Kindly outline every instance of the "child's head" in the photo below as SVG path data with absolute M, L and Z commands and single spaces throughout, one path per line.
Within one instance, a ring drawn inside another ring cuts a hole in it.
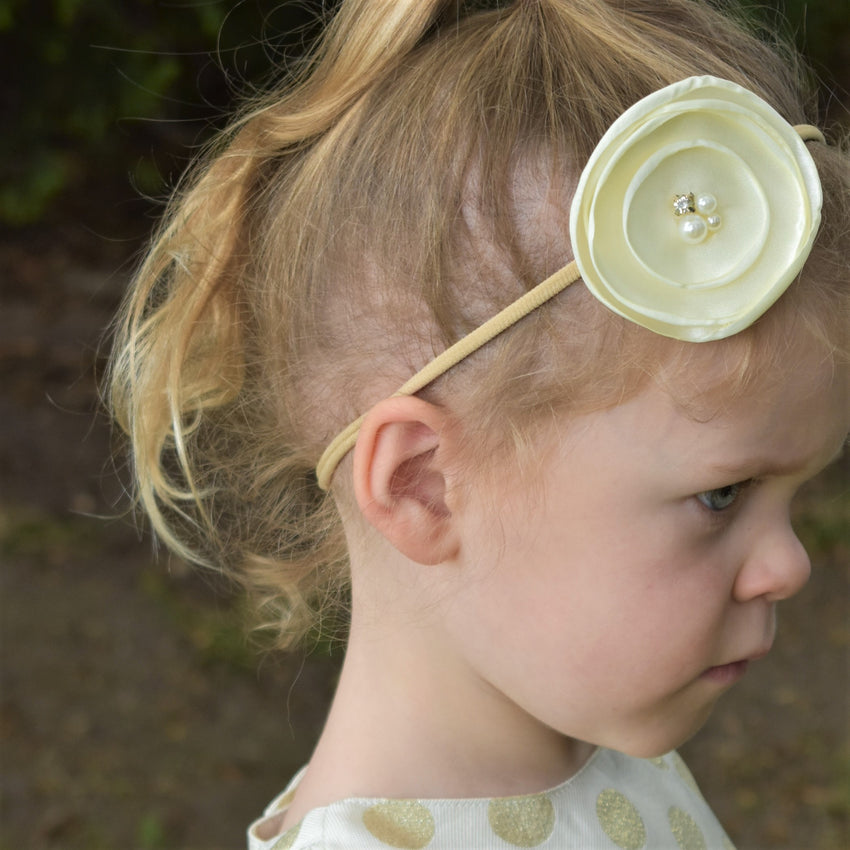
M 685 0 L 607 3 L 600 0 L 540 0 L 465 11 L 447 0 L 409 0 L 392 4 L 355 0 L 343 4 L 317 54 L 294 85 L 273 93 L 237 120 L 178 199 L 128 302 L 113 368 L 113 402 L 131 436 L 141 497 L 159 533 L 180 552 L 220 564 L 265 594 L 286 642 L 297 639 L 345 577 L 345 542 L 338 510 L 348 519 L 350 540 L 359 523 L 349 456 L 341 462 L 327 498 L 316 484 L 315 467 L 327 444 L 346 424 L 388 397 L 430 359 L 570 261 L 569 209 L 579 176 L 604 132 L 633 104 L 686 77 L 710 75 L 736 83 L 769 103 L 791 125 L 813 120 L 793 55 L 759 40 L 708 6 Z M 836 146 L 809 142 L 824 190 L 823 224 L 803 275 L 757 323 L 730 338 L 704 344 L 670 339 L 625 319 L 605 307 L 580 283 L 572 285 L 418 394 L 459 425 L 459 456 L 468 476 L 519 474 L 529 480 L 558 449 L 545 441 L 569 418 L 628 405 L 655 384 L 671 391 L 697 421 L 715 416 L 720 423 L 749 394 L 771 393 L 799 372 L 799 358 L 832 366 L 846 360 L 850 252 L 847 158 Z
M 451 639 L 471 671 L 544 725 L 576 738 L 647 758 L 677 747 L 702 725 L 718 696 L 744 673 L 747 663 L 767 653 L 774 639 L 776 603 L 795 594 L 807 582 L 810 560 L 787 520 L 793 490 L 829 463 L 846 436 L 850 418 L 846 371 L 842 384 L 832 381 L 831 367 L 810 349 L 784 382 L 763 388 L 757 397 L 742 396 L 717 408 L 683 409 L 663 386 L 652 385 L 623 403 L 554 425 L 536 447 L 542 458 L 531 487 L 518 486 L 505 474 L 497 497 L 475 492 L 452 493 L 446 503 L 466 518 L 457 546 L 476 540 L 473 564 L 459 580 L 454 569 L 403 573 L 418 598 L 439 608 Z M 398 620 L 388 629 L 387 640 L 400 633 Z

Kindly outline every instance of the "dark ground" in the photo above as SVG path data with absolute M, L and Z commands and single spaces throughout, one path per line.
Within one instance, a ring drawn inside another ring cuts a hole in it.
M 109 458 L 109 430 L 98 409 L 94 376 L 102 365 L 97 345 L 127 281 L 131 241 L 115 240 L 109 227 L 98 233 L 68 224 L 5 237 L 0 243 L 0 632 L 3 647 L 0 704 L 0 850 L 101 848 L 207 850 L 244 847 L 244 829 L 308 755 L 331 691 L 335 664 L 327 659 L 256 655 L 240 629 L 239 601 L 165 556 L 155 563 L 150 546 L 127 520 L 113 519 L 125 507 Z M 837 850 L 850 847 L 850 744 L 848 684 L 850 649 L 850 467 L 846 462 L 802 498 L 799 517 L 816 563 L 810 587 L 784 608 L 778 644 L 722 703 L 704 731 L 683 750 L 705 792 L 740 849 Z

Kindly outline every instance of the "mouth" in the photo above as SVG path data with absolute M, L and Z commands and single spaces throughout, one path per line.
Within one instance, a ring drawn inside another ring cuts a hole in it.
M 732 685 L 741 679 L 745 674 L 749 665 L 749 660 L 745 659 L 726 664 L 709 668 L 699 677 L 720 685 Z
M 772 645 L 769 644 L 760 650 L 742 659 L 729 663 L 708 668 L 701 674 L 700 678 L 722 685 L 730 685 L 740 680 L 746 673 L 750 662 L 759 660 L 767 655 Z

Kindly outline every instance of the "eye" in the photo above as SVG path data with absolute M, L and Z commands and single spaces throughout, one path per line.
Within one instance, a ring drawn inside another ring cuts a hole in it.
M 748 482 L 741 482 L 715 489 L 706 491 L 696 494 L 697 500 L 707 509 L 712 512 L 717 513 L 727 510 L 734 505 L 745 488 Z

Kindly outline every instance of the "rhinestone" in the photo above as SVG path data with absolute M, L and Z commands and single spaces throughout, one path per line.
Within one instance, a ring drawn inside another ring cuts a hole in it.
M 686 194 L 680 194 L 674 197 L 673 204 L 673 210 L 676 216 L 680 216 L 695 212 L 694 199 L 693 193 Z

